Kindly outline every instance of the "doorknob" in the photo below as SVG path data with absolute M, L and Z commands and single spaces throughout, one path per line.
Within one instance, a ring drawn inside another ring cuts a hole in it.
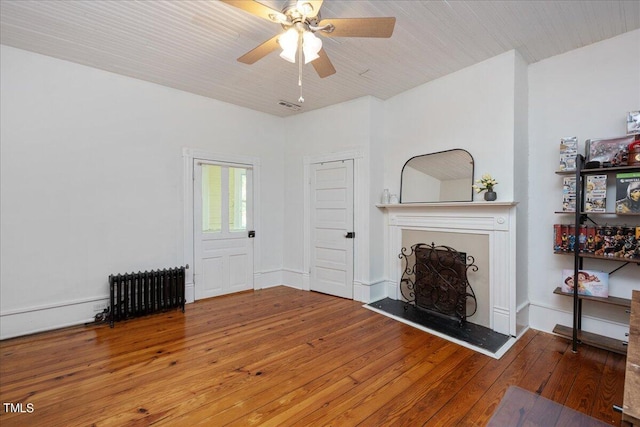
M 248 233 L 248 237 L 250 238 L 254 238 L 255 236 L 255 232 L 254 230 L 250 230 Z
M 355 232 L 347 232 L 345 236 L 347 238 L 351 239 L 355 238 Z

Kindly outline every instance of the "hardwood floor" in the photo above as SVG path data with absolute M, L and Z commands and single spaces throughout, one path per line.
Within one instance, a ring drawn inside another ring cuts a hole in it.
M 515 385 L 617 426 L 621 416 L 611 406 L 623 402 L 624 356 L 585 346 L 574 355 L 567 340 L 531 329 L 498 361 L 363 308 L 361 303 L 311 292 L 280 287 L 205 300 L 187 306 L 185 314 L 175 311 L 119 323 L 112 330 L 107 324 L 68 328 L 0 342 L 0 424 L 4 427 L 18 425 L 41 426 L 234 425 L 299 426 L 322 425 L 347 426 L 421 426 L 482 426 L 488 422 L 508 387 Z

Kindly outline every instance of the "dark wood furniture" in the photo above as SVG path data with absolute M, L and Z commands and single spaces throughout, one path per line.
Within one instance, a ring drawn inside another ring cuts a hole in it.
M 633 290 L 632 295 L 629 340 L 627 355 L 625 377 L 622 423 L 623 426 L 640 426 L 640 290 Z
M 487 425 L 489 427 L 521 426 L 534 427 L 607 427 L 609 424 L 580 412 L 545 398 L 536 393 L 512 385 L 505 394 L 498 408 Z

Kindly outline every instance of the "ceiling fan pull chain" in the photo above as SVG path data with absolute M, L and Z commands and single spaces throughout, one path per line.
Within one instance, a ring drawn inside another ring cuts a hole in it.
M 303 103 L 304 101 L 303 95 L 302 92 L 302 63 L 303 65 L 302 58 L 303 60 L 302 54 L 303 56 L 302 47 L 302 35 L 300 32 L 299 36 L 298 49 L 298 60 L 299 72 L 298 85 L 300 89 L 300 98 L 299 96 L 298 102 Z
M 300 92 L 300 96 L 298 100 L 298 102 L 303 103 L 304 101 L 302 89 L 302 86 L 301 77 L 299 77 L 299 84 Z

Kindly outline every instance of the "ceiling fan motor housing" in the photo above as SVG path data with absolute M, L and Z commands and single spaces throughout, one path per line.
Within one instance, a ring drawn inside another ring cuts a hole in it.
M 309 27 L 317 27 L 318 23 L 320 20 L 320 11 L 313 11 L 313 6 L 309 3 L 302 3 L 302 8 L 309 8 L 306 10 L 300 10 L 301 6 L 297 0 L 289 0 L 282 10 L 282 14 L 288 18 L 286 22 L 279 21 L 285 30 L 294 26 L 300 31 L 300 23 L 304 28 L 305 30 L 310 31 Z M 310 16 L 307 16 L 308 13 L 314 13 Z

